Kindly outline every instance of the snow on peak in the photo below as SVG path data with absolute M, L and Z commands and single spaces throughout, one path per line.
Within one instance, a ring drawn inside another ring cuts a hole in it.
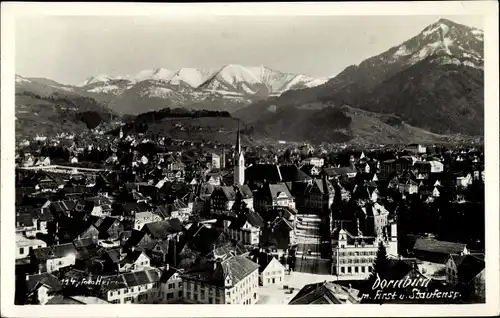
M 15 78 L 16 82 L 19 83 L 31 83 L 31 81 L 19 75 L 16 75 Z
M 171 79 L 174 73 L 172 71 L 162 68 L 156 68 L 154 69 L 142 70 L 134 76 L 131 79 L 138 82 L 146 80 L 160 80 L 167 81 Z
M 251 84 L 255 84 L 261 82 L 259 78 L 251 70 L 240 65 L 234 64 L 228 64 L 221 69 L 216 76 L 224 81 L 229 84 L 234 85 L 238 83 L 245 82 Z
M 170 84 L 177 85 L 183 82 L 189 85 L 194 88 L 198 87 L 206 81 L 209 77 L 213 75 L 214 69 L 209 68 L 209 69 L 184 68 L 183 68 L 182 68 L 176 72 L 171 79 Z

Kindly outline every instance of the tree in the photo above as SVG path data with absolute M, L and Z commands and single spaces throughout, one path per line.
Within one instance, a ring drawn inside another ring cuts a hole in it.
M 387 273 L 389 266 L 389 260 L 387 256 L 387 253 L 385 245 L 381 242 L 380 241 L 379 245 L 376 258 L 374 262 L 373 267 L 372 276 L 376 276 L 377 274 L 380 278 L 384 278 L 387 274 Z

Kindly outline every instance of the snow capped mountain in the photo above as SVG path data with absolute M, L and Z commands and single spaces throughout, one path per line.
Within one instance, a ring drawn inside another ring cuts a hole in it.
M 379 58 L 389 63 L 400 63 L 404 65 L 413 65 L 427 58 L 440 56 L 435 62 L 456 64 L 458 59 L 462 65 L 478 68 L 483 68 L 483 31 L 478 29 L 472 28 L 444 19 L 440 19 L 439 21 L 426 27 L 421 33 L 409 40 L 379 56 Z M 441 56 L 449 56 L 451 58 L 444 58 Z
M 182 68 L 175 73 L 170 80 L 170 84 L 177 85 L 184 83 L 194 88 L 198 87 L 214 74 L 217 71 L 214 69 L 204 69 L 186 68 Z
M 79 88 L 91 93 L 104 94 L 113 96 L 117 101 L 114 107 L 120 112 L 121 103 L 128 113 L 135 107 L 128 104 L 132 101 L 137 104 L 144 103 L 147 108 L 148 99 L 156 99 L 153 103 L 160 104 L 159 99 L 163 99 L 165 104 L 171 103 L 181 106 L 203 103 L 207 101 L 211 102 L 211 107 L 219 101 L 227 101 L 229 104 L 235 102 L 240 109 L 241 103 L 246 104 L 272 96 L 278 96 L 286 91 L 311 87 L 323 84 L 327 79 L 316 79 L 300 74 L 283 73 L 264 66 L 248 67 L 236 64 L 229 64 L 219 68 L 182 68 L 176 71 L 161 68 L 147 69 L 132 75 L 113 76 L 105 75 L 90 76 Z M 225 110 L 229 107 L 227 103 L 221 102 Z M 137 109 L 142 113 L 146 109 Z

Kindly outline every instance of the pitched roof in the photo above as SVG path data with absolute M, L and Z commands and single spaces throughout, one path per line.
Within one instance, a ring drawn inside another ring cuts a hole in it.
M 473 255 L 466 255 L 458 266 L 457 270 L 458 280 L 462 283 L 467 284 L 473 279 L 482 271 L 485 269 L 485 264 L 484 260 L 477 257 Z
M 253 272 L 258 269 L 259 265 L 253 262 L 246 257 L 237 255 L 225 259 L 221 261 L 210 261 L 186 271 L 182 276 L 187 279 L 200 281 L 213 286 L 224 287 L 225 279 L 228 275 L 231 277 L 233 286 Z
M 279 169 L 281 177 L 281 181 L 286 182 L 301 182 L 313 179 L 308 175 L 299 169 L 297 166 L 293 165 L 282 165 L 284 166 L 279 166 Z
M 101 287 L 104 291 L 113 290 L 124 288 L 128 288 L 157 282 L 161 279 L 162 271 L 158 269 L 154 268 L 140 271 L 129 272 L 114 276 L 103 279 L 106 283 L 102 283 Z
M 31 275 L 27 276 L 26 281 L 28 293 L 34 291 L 37 287 L 41 285 L 45 285 L 52 291 L 57 292 L 62 290 L 62 286 L 60 282 L 57 277 L 49 273 L 40 273 L 42 274 Z
M 45 260 L 64 257 L 71 253 L 76 256 L 78 253 L 73 243 L 67 243 L 65 244 L 55 245 L 53 246 L 35 249 L 33 251 L 34 257 L 38 260 Z
M 459 254 L 465 249 L 467 245 L 463 243 L 449 242 L 426 238 L 418 238 L 415 243 L 413 249 L 418 251 L 422 251 L 435 253 L 452 254 Z
M 164 220 L 145 224 L 142 230 L 146 232 L 151 234 L 154 239 L 163 239 L 172 234 L 178 233 L 184 231 L 184 228 L 180 220 L 176 218 L 168 220 Z
M 349 288 L 330 282 L 324 282 L 322 283 L 316 283 L 305 285 L 293 299 L 289 303 L 290 305 L 307 304 L 341 304 L 346 303 L 348 299 L 350 303 L 357 303 L 360 301 L 354 296 L 359 292 L 353 289 L 349 290 Z

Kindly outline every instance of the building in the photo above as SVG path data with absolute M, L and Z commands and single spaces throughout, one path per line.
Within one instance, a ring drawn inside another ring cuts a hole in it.
M 326 305 L 335 304 L 359 304 L 361 299 L 359 290 L 344 286 L 331 282 L 326 282 L 316 283 L 305 285 L 289 303 L 291 305 L 313 305 L 322 304 Z
M 234 185 L 243 185 L 245 182 L 245 167 L 244 154 L 241 148 L 240 134 L 239 125 L 239 120 L 238 123 L 238 127 L 236 145 L 234 159 L 234 176 L 233 181 Z
M 148 223 L 151 223 L 161 221 L 162 219 L 160 216 L 151 212 L 145 211 L 147 212 L 139 212 L 135 213 L 134 225 L 134 229 L 139 230 L 141 230 L 144 225 Z
M 419 173 L 423 174 L 440 173 L 444 171 L 444 166 L 441 162 L 437 161 L 433 160 L 435 161 L 416 161 L 413 166 L 418 172 Z
M 466 255 L 470 253 L 470 252 L 466 244 L 462 243 L 442 241 L 431 238 L 418 238 L 415 242 L 413 249 L 413 253 L 415 257 L 421 260 L 433 263 L 441 264 L 445 264 L 448 259 L 450 254 Z
M 220 169 L 221 167 L 221 157 L 218 155 L 214 153 L 212 153 L 211 158 L 211 165 L 212 169 Z
M 485 295 L 485 269 L 484 254 L 469 254 L 465 255 L 455 254 L 451 254 L 446 263 L 446 283 L 456 289 L 460 289 L 464 294 L 471 295 L 477 300 L 484 301 Z
M 261 251 L 257 249 L 255 253 L 251 253 L 252 259 L 255 263 L 259 264 L 259 284 L 262 286 L 272 285 L 274 284 L 281 285 L 284 283 L 285 267 L 272 255 L 268 253 Z
M 259 285 L 259 265 L 255 263 L 243 256 L 230 256 L 229 258 L 213 260 L 187 270 L 182 276 L 184 289 L 184 301 L 189 303 L 210 304 L 236 304 L 245 305 L 256 304 L 259 299 L 258 287 Z
M 322 167 L 324 164 L 324 160 L 323 158 L 311 157 L 312 158 L 307 158 L 303 160 L 302 160 L 301 164 L 304 165 L 312 165 L 318 167 Z
M 182 297 L 182 281 L 178 273 L 174 269 L 168 268 L 163 271 L 156 268 L 152 268 L 141 271 L 125 273 L 112 277 L 106 278 L 105 283 L 101 284 L 101 294 L 104 299 L 113 304 L 130 304 L 134 303 L 145 304 L 153 304 L 174 302 L 178 302 Z
M 380 164 L 380 168 L 379 177 L 383 178 L 387 178 L 394 174 L 400 174 L 404 171 L 412 168 L 415 160 L 415 158 L 406 156 L 397 159 L 393 159 L 382 161 Z
M 77 254 L 78 254 L 76 249 L 72 243 L 68 243 L 66 244 L 56 245 L 48 247 L 33 249 L 30 255 L 31 264 L 37 268 L 42 272 L 46 272 L 50 273 L 58 270 L 65 267 L 71 266 L 75 264 Z
M 249 245 L 258 246 L 261 230 L 264 226 L 264 222 L 258 213 L 254 212 L 249 212 L 232 221 L 229 226 L 224 228 L 224 230 L 230 238 L 238 241 L 245 245 Z
M 351 279 L 366 279 L 372 271 L 373 267 L 373 263 L 376 257 L 380 243 L 384 244 L 386 248 L 388 256 L 392 258 L 397 258 L 398 254 L 397 223 L 392 220 L 383 232 L 375 237 L 365 237 L 359 230 L 359 225 L 357 235 L 353 235 L 342 227 L 334 229 L 332 244 L 333 251 L 332 256 L 332 275 L 340 276 Z
M 417 154 L 421 154 L 426 153 L 426 147 L 422 145 L 418 144 L 410 144 L 404 149 L 405 151 Z
M 43 248 L 47 247 L 47 244 L 43 241 L 38 239 L 32 238 L 28 238 L 19 233 L 16 233 L 16 259 L 23 259 L 29 257 L 31 251 L 36 249 L 39 248 Z
M 273 184 L 266 183 L 259 188 L 256 192 L 254 196 L 254 209 L 258 212 L 264 211 L 271 207 L 280 206 L 295 208 L 295 198 L 291 194 L 285 183 L 281 183 Z
M 216 187 L 213 191 L 210 197 L 211 208 L 211 212 L 215 214 L 226 214 L 232 209 L 234 204 L 238 201 L 244 203 L 248 209 L 253 210 L 253 194 L 247 185 L 241 185 L 239 186 L 224 186 Z

